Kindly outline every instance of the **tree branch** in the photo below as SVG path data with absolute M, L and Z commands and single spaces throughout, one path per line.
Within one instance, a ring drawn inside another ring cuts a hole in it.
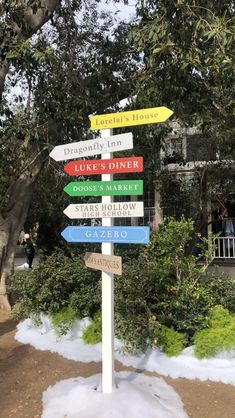
M 51 15 L 59 4 L 61 3 L 61 0 L 41 0 L 40 6 L 34 15 L 32 8 L 26 6 L 23 12 L 22 25 L 19 26 L 16 21 L 11 21 L 10 27 L 19 39 L 25 39 L 29 38 L 34 34 L 48 21 Z M 5 79 L 8 72 L 10 66 L 6 59 L 0 63 L 0 101 L 1 101 L 4 88 Z M 27 31 L 26 31 L 22 28 L 27 28 Z

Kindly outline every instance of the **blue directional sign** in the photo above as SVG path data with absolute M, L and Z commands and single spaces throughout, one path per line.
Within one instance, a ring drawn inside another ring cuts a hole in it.
M 105 227 L 99 226 L 101 227 L 68 226 L 63 230 L 61 234 L 67 242 L 86 242 L 90 243 L 97 242 L 101 242 L 121 243 L 125 244 L 129 243 L 138 244 L 145 244 L 149 243 L 150 228 L 145 226 L 137 227 L 124 227 L 120 226 L 114 227 Z

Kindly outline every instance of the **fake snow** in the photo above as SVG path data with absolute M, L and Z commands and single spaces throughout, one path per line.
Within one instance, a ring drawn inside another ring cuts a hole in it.
M 132 366 L 140 370 L 147 370 L 151 372 L 156 372 L 164 376 L 169 376 L 173 378 L 183 377 L 189 379 L 198 379 L 203 381 L 208 380 L 230 384 L 235 386 L 235 349 L 229 353 L 221 353 L 213 358 L 200 360 L 194 357 L 194 347 L 187 347 L 180 356 L 170 358 L 158 349 L 150 349 L 140 356 L 125 355 L 120 352 L 122 345 L 120 341 L 115 340 L 115 358 L 127 366 Z M 16 335 L 16 339 L 23 343 L 28 343 L 40 350 L 47 350 L 61 354 L 63 357 L 77 361 L 84 362 L 98 362 L 102 361 L 102 344 L 90 345 L 85 344 L 82 339 L 83 330 L 91 323 L 91 319 L 87 318 L 77 321 L 70 333 L 60 338 L 56 337 L 47 316 L 41 315 L 42 325 L 38 327 L 35 326 L 33 319 L 28 319 L 20 323 Z
M 58 383 L 53 387 L 49 387 L 43 395 L 43 403 L 44 411 L 41 418 L 143 418 L 154 418 L 158 417 L 165 418 L 188 418 L 183 408 L 182 402 L 180 398 L 173 389 L 160 378 L 150 377 L 136 373 L 124 372 L 120 372 L 116 374 L 116 386 L 110 394 L 104 394 L 101 390 L 101 374 L 94 375 L 88 378 L 78 378 L 65 380 Z
M 165 418 L 188 418 L 180 398 L 174 390 L 161 378 L 147 376 L 144 374 L 128 372 L 115 373 L 115 386 L 110 394 L 103 393 L 101 389 L 101 375 L 95 375 L 88 378 L 79 377 L 58 382 L 55 386 L 48 388 L 43 395 L 43 413 L 41 418 L 154 418 L 158 417 Z M 170 358 L 157 349 L 149 350 L 140 357 L 120 354 L 122 342 L 115 340 L 115 357 L 125 365 L 162 374 L 173 378 L 184 377 L 189 379 L 212 380 L 235 385 L 235 351 L 228 353 L 221 353 L 215 358 L 204 360 L 199 360 L 194 357 L 194 351 L 193 347 L 186 348 L 180 356 Z M 19 324 L 16 339 L 23 343 L 28 343 L 41 350 L 49 350 L 60 354 L 66 358 L 83 362 L 101 361 L 102 353 L 102 344 L 86 345 L 82 339 L 83 330 L 93 321 L 88 318 L 76 322 L 70 332 L 65 336 L 59 338 L 54 335 L 49 318 L 41 314 L 41 325 L 37 327 L 32 318 L 27 319 Z

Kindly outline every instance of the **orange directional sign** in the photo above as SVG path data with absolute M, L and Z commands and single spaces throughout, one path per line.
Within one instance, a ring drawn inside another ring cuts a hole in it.
M 174 112 L 166 107 L 162 106 L 163 107 L 157 107 L 124 112 L 99 115 L 91 116 L 91 130 L 99 130 L 138 125 L 157 123 L 163 122 L 167 120 Z
M 79 160 L 71 161 L 63 168 L 69 175 L 78 176 L 90 175 L 99 174 L 124 173 L 133 172 L 143 172 L 143 157 L 131 157 L 127 158 L 123 158 L 87 160 Z

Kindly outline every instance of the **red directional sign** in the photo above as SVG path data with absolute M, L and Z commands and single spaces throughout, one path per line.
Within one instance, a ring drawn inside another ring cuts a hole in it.
M 78 176 L 82 175 L 103 174 L 119 173 L 138 172 L 143 172 L 143 157 L 131 157 L 129 158 L 121 158 L 98 160 L 84 160 L 72 161 L 67 164 L 64 169 L 69 175 Z

